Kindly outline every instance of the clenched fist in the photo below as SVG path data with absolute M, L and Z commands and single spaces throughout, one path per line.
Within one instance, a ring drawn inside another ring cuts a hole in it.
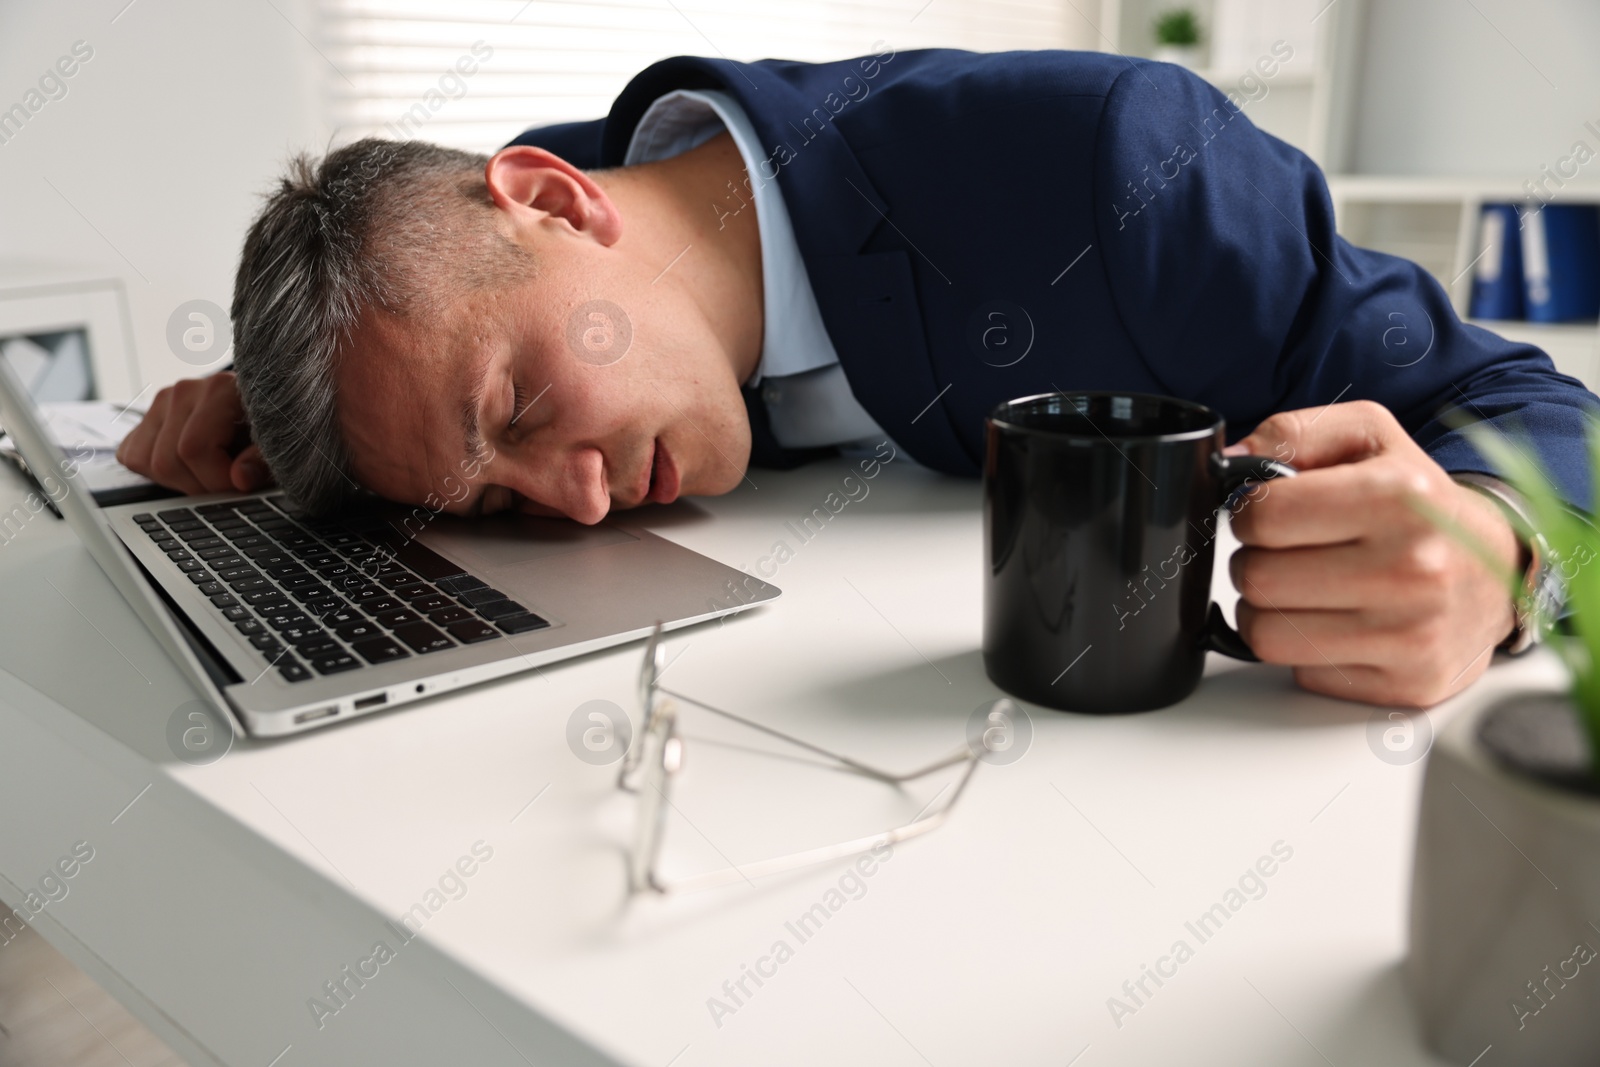
M 233 373 L 224 371 L 203 378 L 182 380 L 159 391 L 144 418 L 125 438 L 116 452 L 118 462 L 162 485 L 189 494 L 231 491 L 249 492 L 267 486 L 272 480 L 257 446 L 252 444 Z

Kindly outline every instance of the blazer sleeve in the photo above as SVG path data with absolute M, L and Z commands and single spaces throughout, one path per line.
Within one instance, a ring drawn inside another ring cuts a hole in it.
M 1460 321 L 1438 281 L 1413 262 L 1351 245 L 1337 234 L 1328 187 L 1318 167 L 1300 151 L 1256 128 L 1230 98 L 1181 67 L 1134 61 L 1108 92 L 1093 156 L 1095 225 L 1115 309 L 1141 357 L 1169 393 L 1207 403 L 1227 418 L 1231 442 L 1274 412 L 1364 398 L 1384 404 L 1434 460 L 1449 472 L 1497 473 L 1447 419 L 1480 420 L 1531 445 L 1570 505 L 1587 514 L 1593 501 L 1586 434 L 1600 401 L 1577 380 L 1559 373 L 1546 353 Z

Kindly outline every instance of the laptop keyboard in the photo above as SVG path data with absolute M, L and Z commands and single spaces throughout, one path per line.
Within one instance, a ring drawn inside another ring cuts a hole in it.
M 313 522 L 284 494 L 138 514 L 132 518 L 209 599 L 215 611 L 249 640 L 267 666 L 291 682 L 353 670 L 546 627 L 550 623 L 436 553 L 386 526 L 363 530 L 337 522 Z

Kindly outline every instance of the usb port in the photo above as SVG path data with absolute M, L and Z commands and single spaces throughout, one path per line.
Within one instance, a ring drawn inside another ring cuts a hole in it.
M 361 710 L 382 705 L 387 702 L 387 692 L 380 692 L 355 700 L 353 706 L 353 710 Z
M 339 710 L 337 705 L 305 711 L 294 715 L 293 723 L 297 725 L 319 720 L 337 715 Z

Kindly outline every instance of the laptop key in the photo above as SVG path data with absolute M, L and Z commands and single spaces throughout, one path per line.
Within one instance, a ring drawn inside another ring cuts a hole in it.
M 455 606 L 454 602 L 448 597 L 438 593 L 432 593 L 409 601 L 413 610 L 424 612 L 432 612 L 451 608 Z
M 183 547 L 183 542 L 174 538 L 163 536 L 163 538 L 155 542 L 157 548 L 163 552 L 170 552 Z
M 487 584 L 477 577 L 470 575 L 462 575 L 437 580 L 435 584 L 438 588 L 452 594 L 458 594 L 471 589 L 486 588 Z
M 326 585 L 316 584 L 290 589 L 290 596 L 302 603 L 325 598 L 331 595 L 331 591 Z
M 389 662 L 409 657 L 410 653 L 387 636 L 379 636 L 352 643 L 352 649 L 368 662 L 374 664 Z
M 139 513 L 132 516 L 133 521 L 142 524 L 150 523 L 155 521 L 154 515 L 150 513 Z
M 191 557 L 174 561 L 179 568 L 186 573 L 191 574 L 202 569 L 202 564 Z
M 225 581 L 233 581 L 245 578 L 257 578 L 261 577 L 260 573 L 248 565 L 242 565 L 218 572 L 220 577 Z
M 180 535 L 185 532 L 200 531 L 208 530 L 209 528 L 205 523 L 198 520 L 190 520 L 170 523 L 168 527 L 172 532 Z
M 238 602 L 231 594 L 225 593 L 210 596 L 211 604 L 220 609 L 232 608 L 238 606 Z
M 391 629 L 423 621 L 418 613 L 405 609 L 400 609 L 381 613 L 373 613 L 373 617 L 382 625 Z
M 175 523 L 171 531 L 185 542 L 194 542 L 217 537 L 214 532 L 203 523 Z
M 241 594 L 271 588 L 270 582 L 263 578 L 258 577 L 238 580 L 229 582 L 230 589 Z
M 193 555 L 183 548 L 179 548 L 167 551 L 167 557 L 177 563 L 194 559 Z
M 315 567 L 316 571 L 326 579 L 332 579 L 356 573 L 354 568 L 347 562 L 338 562 Z
M 426 584 L 414 584 L 395 588 L 392 592 L 394 596 L 407 602 L 411 602 L 425 597 L 439 595 L 433 587 Z
M 190 550 L 202 560 L 215 560 L 225 558 L 237 558 L 232 547 L 218 546 L 197 550 L 194 546 L 190 546 Z
M 336 641 L 325 636 L 323 637 L 309 638 L 294 642 L 296 651 L 302 656 L 308 659 L 343 652 L 342 646 Z
M 311 625 L 313 621 L 310 617 L 298 612 L 284 612 L 267 615 L 263 619 L 269 627 L 280 632 L 287 628 Z
M 518 615 L 506 616 L 495 621 L 495 626 L 502 631 L 509 634 L 516 634 L 543 628 L 550 625 L 548 621 L 532 613 L 523 613 Z
M 353 644 L 376 637 L 383 636 L 384 632 L 377 624 L 369 621 L 361 621 L 334 626 L 334 633 L 342 639 Z
M 388 599 L 386 591 L 379 586 L 369 585 L 355 590 L 344 590 L 344 595 L 351 601 L 361 605 L 365 610 L 372 601 L 380 599 Z
M 250 644 L 257 649 L 266 653 L 270 656 L 283 649 L 283 643 L 272 635 L 264 632 L 258 632 L 250 637 Z
M 247 619 L 251 617 L 248 609 L 241 605 L 234 605 L 224 609 L 223 614 L 231 621 L 239 621 Z
M 202 550 L 223 547 L 229 552 L 233 551 L 232 546 L 220 538 L 209 534 L 209 530 L 207 536 L 183 542 L 189 550 L 197 552 Z
M 377 574 L 376 580 L 388 589 L 393 590 L 404 587 L 419 584 L 421 579 L 410 571 L 401 568 L 385 571 L 380 568 Z
M 375 614 L 402 609 L 405 605 L 393 596 L 381 596 L 374 598 L 369 598 L 361 603 L 364 610 L 371 614 Z
M 320 617 L 325 625 L 337 627 L 366 621 L 366 617 L 359 611 L 346 605 L 343 605 L 337 609 L 323 613 Z
M 526 613 L 527 609 L 519 603 L 511 600 L 497 600 L 478 605 L 476 609 L 479 615 L 492 621 L 496 619 L 510 616 L 522 613 Z
M 213 576 L 206 570 L 203 568 L 188 572 L 188 576 L 192 583 L 199 584 L 209 582 L 213 580 Z
M 505 594 L 487 586 L 477 587 L 456 594 L 457 599 L 469 606 L 473 606 L 494 600 L 506 599 Z
M 321 674 L 331 674 L 361 667 L 362 662 L 344 651 L 311 658 L 311 665 Z
M 294 558 L 282 549 L 271 545 L 262 545 L 242 549 L 243 554 L 253 560 L 257 566 L 263 567 L 295 563 Z
M 176 508 L 156 512 L 154 516 L 165 522 L 192 521 L 197 517 L 194 511 L 188 508 Z
M 304 609 L 309 613 L 313 613 L 320 617 L 343 609 L 347 606 L 344 601 L 337 596 L 329 595 L 324 595 L 304 601 Z
M 474 643 L 496 637 L 498 633 L 494 628 L 478 620 L 470 619 L 454 622 L 446 627 L 447 631 L 459 641 L 465 644 Z
M 304 622 L 282 627 L 275 627 L 280 637 L 292 643 L 298 643 L 304 640 L 326 637 L 327 633 L 316 621 L 307 617 Z
M 307 571 L 299 574 L 292 574 L 279 579 L 281 585 L 291 590 L 308 586 L 321 584 L 318 576 Z
M 304 665 L 290 657 L 286 657 L 278 663 L 278 668 L 281 675 L 290 682 L 297 682 L 306 680 L 312 677 L 311 673 Z
M 219 582 L 213 580 L 204 582 L 199 585 L 200 592 L 208 597 L 224 593 L 227 589 Z
M 193 509 L 197 514 L 208 517 L 226 514 L 232 511 L 236 505 L 236 502 L 218 502 L 215 503 L 197 506 Z M 136 521 L 140 516 L 135 516 Z
M 243 634 L 248 635 L 260 634 L 264 632 L 264 628 L 261 622 L 255 619 L 244 619 L 236 623 L 236 629 Z
M 240 549 L 268 543 L 267 539 L 256 532 L 252 527 L 246 526 L 219 529 L 223 536 L 233 543 L 235 547 Z
M 413 624 L 400 627 L 394 631 L 394 635 L 419 654 L 423 654 L 454 647 L 454 640 L 433 626 L 423 622 Z
M 265 611 L 270 605 L 281 604 L 287 610 L 290 603 L 279 590 L 270 587 L 268 588 L 245 594 L 243 598 L 245 602 Z
M 467 621 L 476 621 L 471 612 L 459 606 L 452 605 L 428 612 L 428 618 L 437 625 L 445 625 Z M 420 603 L 412 605 L 414 608 L 420 607 Z

